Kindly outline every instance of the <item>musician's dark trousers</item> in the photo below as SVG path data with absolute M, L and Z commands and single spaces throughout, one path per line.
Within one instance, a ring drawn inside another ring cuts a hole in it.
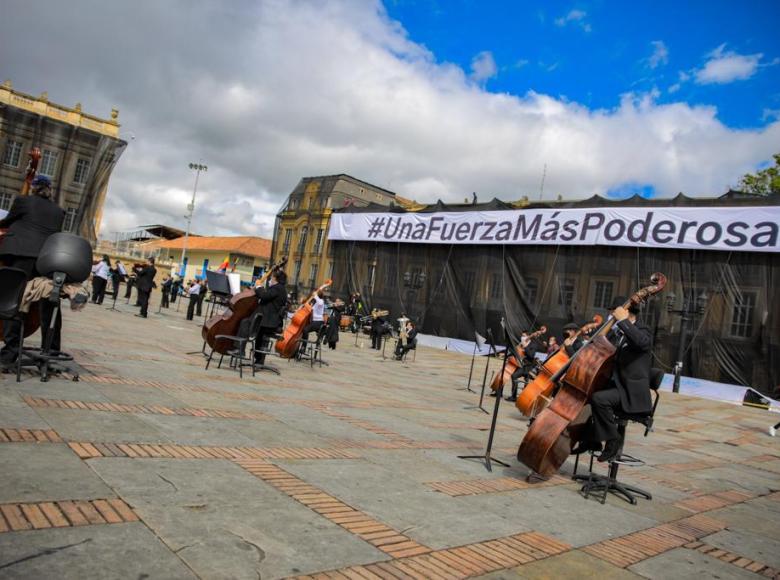
M 115 299 L 117 298 L 119 291 L 119 287 L 120 283 L 119 279 L 113 278 L 112 281 L 112 298 Z
M 519 382 L 522 379 L 528 379 L 530 372 L 530 366 L 524 365 L 519 367 L 512 373 L 511 378 L 512 383 L 511 392 L 511 399 L 516 400 L 518 394 Z
M 198 295 L 198 298 L 196 308 L 196 315 L 201 317 L 202 313 L 202 306 L 203 302 L 205 299 L 206 294 L 207 293 L 203 292 L 202 293 Z
M 161 306 L 164 308 L 169 308 L 169 299 L 170 293 L 166 291 L 162 291 L 162 299 Z
M 186 320 L 193 320 L 194 313 L 196 305 L 198 302 L 199 295 L 190 295 L 189 300 L 189 304 L 188 306 Z
M 377 350 L 381 350 L 382 336 L 382 332 L 372 330 L 371 334 L 372 342 L 372 348 Z
M 143 291 L 139 289 L 138 292 L 138 298 L 141 308 L 140 315 L 147 318 L 148 312 L 148 307 L 151 290 Z
M 302 338 L 299 349 L 299 354 L 305 350 L 305 345 L 303 341 L 308 341 L 311 332 L 319 333 L 324 323 L 323 321 L 312 321 L 303 328 Z
M 407 343 L 407 345 L 403 345 L 401 340 L 399 339 L 396 344 L 395 352 L 395 356 L 400 360 L 406 353 L 413 349 L 412 343 Z
M 272 328 L 260 327 L 257 333 L 255 343 L 255 364 L 264 365 L 266 354 L 263 352 L 256 352 L 259 351 L 268 351 L 269 339 L 276 333 L 276 329 Z
M 596 392 L 591 396 L 591 407 L 593 422 L 593 441 L 606 441 L 618 438 L 619 436 L 617 424 L 615 417 L 615 411 L 621 407 L 620 393 L 617 386 L 613 383 L 610 387 Z
M 126 283 L 126 289 L 124 297 L 127 299 L 130 299 L 133 286 L 133 285 L 132 281 L 128 279 Z
M 0 362 L 10 362 L 15 360 L 19 345 L 21 332 L 21 323 L 14 321 L 5 321 L 3 325 L 4 340 L 5 344 L 0 354 Z M 20 257 L 5 255 L 2 260 L 10 267 L 18 268 L 24 271 L 29 279 L 38 275 L 35 266 L 37 258 L 31 257 Z M 46 299 L 42 299 L 39 303 L 41 320 L 42 345 L 44 347 L 55 305 Z M 50 346 L 50 351 L 61 351 L 61 332 L 62 322 L 61 313 L 58 309 Z
M 93 276 L 92 283 L 93 290 L 92 299 L 92 303 L 102 304 L 104 299 L 107 284 L 107 280 L 98 276 Z

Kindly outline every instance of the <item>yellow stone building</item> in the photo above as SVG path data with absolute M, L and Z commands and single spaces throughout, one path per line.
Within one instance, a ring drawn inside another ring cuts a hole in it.
M 9 209 L 15 196 L 20 192 L 26 173 L 29 151 L 38 146 L 42 154 L 37 173 L 51 177 L 56 201 L 66 210 L 66 217 L 63 229 L 77 233 L 94 242 L 97 238 L 110 176 L 127 143 L 119 138 L 118 110 L 112 109 L 110 119 L 103 119 L 83 112 L 79 103 L 72 108 L 49 102 L 47 92 L 36 97 L 14 90 L 9 80 L 0 85 L 0 209 Z
M 281 211 L 277 216 L 274 233 L 272 253 L 275 262 L 287 255 L 288 288 L 302 294 L 320 285 L 332 275 L 333 262 L 327 235 L 331 215 L 334 209 L 350 206 L 365 206 L 372 204 L 409 207 L 412 203 L 390 191 L 344 174 L 303 178 L 288 197 Z

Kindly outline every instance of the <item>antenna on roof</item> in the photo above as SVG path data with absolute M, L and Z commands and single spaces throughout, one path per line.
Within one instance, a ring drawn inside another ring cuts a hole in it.
M 545 162 L 543 169 L 543 173 L 541 181 L 540 190 L 540 201 L 542 200 L 543 196 L 544 187 L 546 175 L 547 165 Z

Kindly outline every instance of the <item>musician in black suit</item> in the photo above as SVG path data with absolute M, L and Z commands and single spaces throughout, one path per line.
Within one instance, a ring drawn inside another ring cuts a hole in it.
M 148 305 L 151 292 L 155 285 L 154 280 L 156 274 L 155 261 L 154 257 L 147 258 L 147 265 L 136 269 L 136 285 L 141 311 L 136 316 L 147 318 L 148 310 Z
M 618 321 L 607 336 L 617 349 L 612 378 L 608 387 L 593 394 L 591 401 L 591 407 L 593 422 L 593 440 L 600 442 L 605 441 L 604 448 L 598 460 L 603 463 L 612 460 L 618 455 L 620 443 L 617 424 L 614 412 L 619 409 L 628 414 L 643 414 L 652 412 L 652 404 L 649 386 L 653 340 L 651 330 L 637 318 L 638 306 L 632 305 L 627 309 L 622 306 L 628 299 L 620 297 L 614 301 L 612 315 Z
M 375 309 L 371 311 L 373 319 L 371 323 L 371 329 L 372 349 L 381 350 L 382 346 L 382 340 L 385 335 L 389 333 L 386 327 L 387 323 L 385 317 L 381 315 L 377 315 L 378 311 L 379 310 Z
M 416 349 L 416 337 L 418 333 L 414 323 L 410 320 L 407 320 L 405 325 L 406 335 L 406 344 L 404 344 L 400 336 L 396 344 L 395 354 L 396 360 L 402 360 L 404 355 L 411 350 Z
M 279 270 L 272 274 L 268 288 L 256 287 L 255 292 L 258 302 L 258 307 L 263 315 L 257 333 L 255 342 L 257 351 L 267 351 L 268 338 L 279 331 L 283 324 L 283 315 L 287 305 L 287 293 L 285 288 L 287 277 L 283 271 Z M 264 365 L 265 359 L 265 352 L 255 352 L 255 364 Z
M 520 338 L 520 348 L 523 353 L 522 358 L 515 353 L 510 353 L 510 356 L 514 356 L 518 365 L 517 369 L 512 373 L 511 378 L 512 383 L 510 396 L 505 399 L 513 402 L 517 400 L 520 379 L 528 381 L 532 371 L 536 365 L 536 355 L 540 350 L 540 344 L 535 338 L 531 338 L 526 332 L 523 332 Z
M 51 180 L 45 176 L 36 176 L 32 182 L 31 196 L 16 196 L 9 212 L 4 219 L 0 220 L 0 228 L 7 228 L 7 232 L 0 245 L 0 261 L 7 266 L 21 269 L 26 273 L 28 280 L 39 275 L 35 268 L 36 260 L 45 241 L 50 235 L 61 231 L 65 215 L 64 211 L 51 199 L 52 195 Z M 5 321 L 4 326 L 5 345 L 0 354 L 0 362 L 8 363 L 15 361 L 20 339 L 21 327 L 20 323 Z M 46 340 L 45 336 L 49 328 L 54 307 L 48 300 L 41 300 L 41 328 L 44 336 L 42 343 Z M 58 309 L 54 332 L 51 341 L 51 351 L 60 351 L 61 316 Z

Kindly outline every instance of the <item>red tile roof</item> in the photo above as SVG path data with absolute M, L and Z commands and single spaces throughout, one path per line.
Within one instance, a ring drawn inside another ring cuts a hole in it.
M 270 258 L 272 241 L 264 238 L 249 236 L 217 237 L 197 236 L 199 237 L 189 237 L 187 244 L 187 250 L 195 250 L 233 253 L 262 258 Z M 171 240 L 159 240 L 149 243 L 149 246 L 171 249 L 182 249 L 184 245 L 184 236 Z

